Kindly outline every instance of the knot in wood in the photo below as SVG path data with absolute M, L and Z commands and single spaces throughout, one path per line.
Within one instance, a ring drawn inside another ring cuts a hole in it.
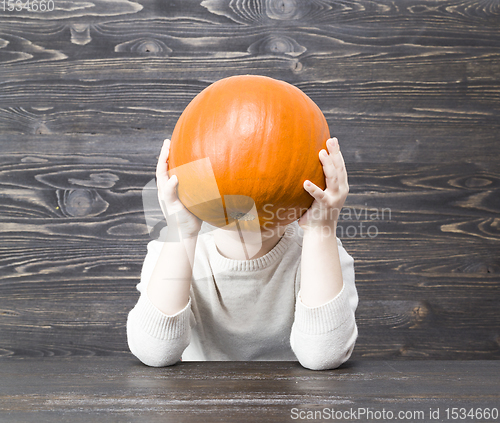
M 146 40 L 140 43 L 139 43 L 137 47 L 137 51 L 140 53 L 150 53 L 155 54 L 161 52 L 162 50 L 161 46 L 156 42 L 152 40 Z
M 51 132 L 44 122 L 40 122 L 35 125 L 34 131 L 36 135 L 41 135 L 50 134 Z
M 306 48 L 298 43 L 293 38 L 283 35 L 271 35 L 252 44 L 248 49 L 249 52 L 253 54 L 262 54 L 285 55 L 295 57 L 300 55 L 306 51 Z
M 296 0 L 268 0 L 266 9 L 266 13 L 269 18 L 277 20 L 284 20 L 297 19 L 298 12 L 298 8 Z
M 75 189 L 73 190 L 67 190 L 65 197 L 65 208 L 67 213 L 75 217 L 87 215 L 92 209 L 93 197 L 90 191 L 85 189 Z
M 90 24 L 81 24 L 75 23 L 70 25 L 71 41 L 74 44 L 81 45 L 85 45 L 91 42 L 92 40 L 90 33 Z
M 288 53 L 292 51 L 293 51 L 293 46 L 289 43 L 287 39 L 283 38 L 274 38 L 269 42 L 268 46 L 269 50 L 274 53 L 274 52 L 279 53 Z
M 115 52 L 129 52 L 142 55 L 161 56 L 167 56 L 173 51 L 165 43 L 159 40 L 151 38 L 140 38 L 123 43 L 115 46 Z
M 96 191 L 91 189 L 78 188 L 76 189 L 70 189 L 66 190 L 62 193 L 58 190 L 58 200 L 59 206 L 64 215 L 74 217 L 86 217 L 95 216 L 105 211 L 109 205 Z

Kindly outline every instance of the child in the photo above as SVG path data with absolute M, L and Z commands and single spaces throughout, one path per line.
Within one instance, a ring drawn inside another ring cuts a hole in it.
M 141 297 L 129 314 L 127 324 L 128 343 L 132 353 L 149 366 L 169 366 L 179 361 L 218 360 L 298 360 L 304 367 L 315 370 L 336 368 L 350 357 L 357 337 L 355 314 L 358 298 L 354 282 L 353 259 L 349 256 L 336 236 L 336 227 L 340 211 L 348 194 L 347 174 L 337 138 L 327 140 L 327 149 L 319 153 L 326 181 L 325 191 L 306 180 L 303 187 L 314 199 L 313 204 L 299 220 L 289 225 L 263 231 L 259 251 L 249 260 L 241 255 L 241 240 L 236 232 L 223 228 L 203 233 L 202 222 L 187 210 L 178 199 L 176 191 L 178 179 L 167 174 L 170 140 L 165 140 L 158 162 L 156 174 L 159 198 L 168 225 L 167 242 L 153 241 L 149 243 L 138 289 Z

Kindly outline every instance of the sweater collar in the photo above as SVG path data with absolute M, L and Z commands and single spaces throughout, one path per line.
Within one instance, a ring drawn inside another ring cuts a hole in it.
M 222 270 L 241 271 L 256 271 L 267 268 L 281 258 L 289 247 L 297 237 L 299 228 L 298 224 L 289 224 L 283 235 L 273 249 L 263 256 L 255 259 L 245 260 L 240 260 L 230 259 L 220 254 L 215 244 L 213 235 L 208 238 L 210 259 L 214 268 Z

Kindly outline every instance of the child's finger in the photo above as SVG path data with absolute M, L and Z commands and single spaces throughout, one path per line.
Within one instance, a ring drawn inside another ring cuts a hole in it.
M 326 143 L 327 148 L 330 154 L 333 155 L 337 153 L 340 149 L 338 141 L 339 140 L 335 137 L 328 139 Z
M 323 201 L 326 195 L 324 191 L 319 187 L 310 181 L 306 180 L 303 185 L 304 189 L 316 200 L 319 202 Z
M 331 157 L 336 167 L 339 172 L 344 171 L 345 169 L 343 158 L 340 149 L 339 143 L 337 138 L 334 138 L 327 141 L 327 147 Z
M 338 179 L 339 179 L 339 184 L 347 184 L 347 173 L 342 153 L 341 153 L 337 138 L 333 138 L 327 142 L 327 147 L 329 150 L 331 158 L 336 170 Z
M 178 180 L 176 175 L 173 175 L 172 177 L 162 183 L 158 184 L 158 196 L 160 203 L 161 208 L 165 216 L 173 214 L 184 209 L 184 207 L 180 201 L 178 197 L 176 188 L 178 184 Z
M 156 175 L 157 179 L 166 178 L 164 177 L 168 178 L 168 167 L 167 162 L 169 154 L 170 143 L 170 139 L 165 139 L 159 156 L 157 165 L 156 170 Z
M 176 175 L 174 175 L 166 181 L 162 185 L 160 189 L 162 197 L 167 204 L 172 204 L 178 201 L 178 197 L 177 193 L 176 188 L 178 184 L 178 179 Z
M 326 150 L 321 150 L 319 154 L 319 158 L 322 165 L 324 174 L 326 179 L 336 178 L 336 171 L 331 155 L 328 154 Z
M 324 150 L 322 150 L 319 155 L 323 168 L 323 172 L 325 177 L 326 189 L 331 190 L 336 190 L 338 186 L 338 173 L 334 164 L 331 154 L 329 154 Z
M 340 152 L 336 155 L 337 157 L 333 159 L 338 174 L 339 182 L 340 185 L 344 186 L 348 184 L 348 177 L 346 168 L 342 153 L 339 151 Z

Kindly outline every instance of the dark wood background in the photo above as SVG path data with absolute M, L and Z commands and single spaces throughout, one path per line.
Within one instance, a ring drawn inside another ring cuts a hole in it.
M 169 136 L 182 110 L 197 93 L 217 79 L 238 74 L 261 74 L 291 82 L 308 94 L 324 111 L 332 134 L 339 138 L 350 177 L 351 192 L 345 209 L 360 214 L 359 220 L 342 220 L 343 244 L 355 259 L 360 303 L 357 317 L 360 333 L 354 358 L 496 359 L 500 357 L 500 165 L 500 3 L 496 0 L 383 0 L 363 1 L 239 0 L 171 1 L 161 0 L 64 2 L 56 0 L 54 12 L 0 11 L 0 356 L 129 355 L 125 332 L 126 316 L 137 300 L 136 288 L 148 238 L 141 198 L 142 188 L 153 178 L 156 158 L 163 139 Z

